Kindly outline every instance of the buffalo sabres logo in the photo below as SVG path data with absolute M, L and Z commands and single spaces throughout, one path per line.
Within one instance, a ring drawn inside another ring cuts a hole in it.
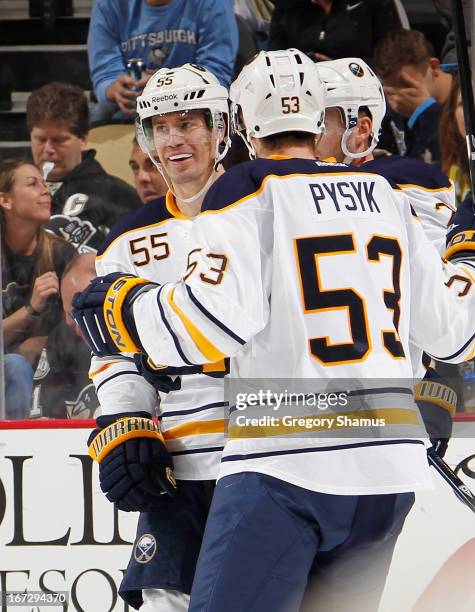
M 155 539 L 152 534 L 143 534 L 137 542 L 134 548 L 134 557 L 137 562 L 143 564 L 148 563 L 154 556 L 157 550 L 157 544 Z
M 358 64 L 353 62 L 349 64 L 349 69 L 355 76 L 360 78 L 364 76 L 364 71 L 362 67 Z

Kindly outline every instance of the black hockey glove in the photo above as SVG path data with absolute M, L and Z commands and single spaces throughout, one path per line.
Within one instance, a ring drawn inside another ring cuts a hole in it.
M 174 496 L 176 489 L 176 484 L 173 472 L 173 461 L 166 447 L 158 426 L 146 412 L 98 416 L 96 422 L 99 427 L 90 434 L 88 442 L 90 456 L 99 463 L 99 476 L 101 489 L 109 500 L 115 504 L 118 509 L 126 511 L 148 511 L 163 503 L 163 494 Z
M 185 366 L 179 367 L 155 365 L 145 353 L 138 353 L 134 355 L 134 360 L 139 373 L 158 391 L 166 393 L 181 389 L 181 377 L 193 374 L 203 374 L 215 378 L 222 378 L 229 373 L 229 358 L 213 364 Z
M 112 355 L 122 352 L 136 353 L 143 350 L 137 332 L 132 310 L 133 303 L 138 296 L 144 292 L 160 286 L 145 279 L 121 273 L 111 273 L 105 276 L 93 279 L 88 287 L 82 292 L 74 294 L 72 302 L 73 310 L 73 317 L 80 329 L 83 337 L 94 354 L 98 356 Z
M 450 385 L 450 381 L 441 378 L 439 374 L 432 368 L 429 368 L 424 379 L 415 387 L 414 395 L 432 445 L 432 447 L 441 458 L 445 455 L 452 432 L 453 416 L 456 411 L 458 398 L 455 390 Z
M 475 260 L 475 226 L 474 203 L 473 197 L 469 194 L 459 206 L 453 217 L 446 236 L 446 242 L 447 248 L 444 257 L 449 260 L 456 261 L 462 259 Z

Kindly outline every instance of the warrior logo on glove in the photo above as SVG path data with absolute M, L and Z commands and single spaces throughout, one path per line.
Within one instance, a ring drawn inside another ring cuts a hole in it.
M 92 432 L 88 442 L 89 454 L 99 465 L 99 477 L 101 489 L 109 500 L 119 509 L 125 511 L 146 511 L 163 505 L 163 495 L 174 496 L 177 486 L 173 471 L 173 461 L 166 447 L 164 439 L 158 424 L 151 419 L 149 414 L 142 412 L 125 414 L 103 415 L 97 418 L 97 428 Z

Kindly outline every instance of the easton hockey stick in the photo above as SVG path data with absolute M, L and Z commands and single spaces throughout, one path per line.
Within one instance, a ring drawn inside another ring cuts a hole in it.
M 462 0 L 451 0 L 453 28 L 456 42 L 456 47 L 458 62 L 458 73 L 459 75 L 464 118 L 469 165 L 472 190 L 472 194 L 475 194 L 475 108 L 472 83 L 472 75 L 470 65 L 466 32 L 463 14 Z
M 465 483 L 461 480 L 444 460 L 432 449 L 428 449 L 427 453 L 429 462 L 450 486 L 459 500 L 470 508 L 475 514 L 475 496 Z

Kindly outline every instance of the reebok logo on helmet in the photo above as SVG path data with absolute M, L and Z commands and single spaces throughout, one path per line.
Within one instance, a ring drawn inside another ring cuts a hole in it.
M 164 95 L 157 97 L 152 97 L 151 101 L 152 103 L 156 103 L 169 100 L 174 100 L 178 99 L 178 98 L 177 94 L 172 94 L 168 95 Z

